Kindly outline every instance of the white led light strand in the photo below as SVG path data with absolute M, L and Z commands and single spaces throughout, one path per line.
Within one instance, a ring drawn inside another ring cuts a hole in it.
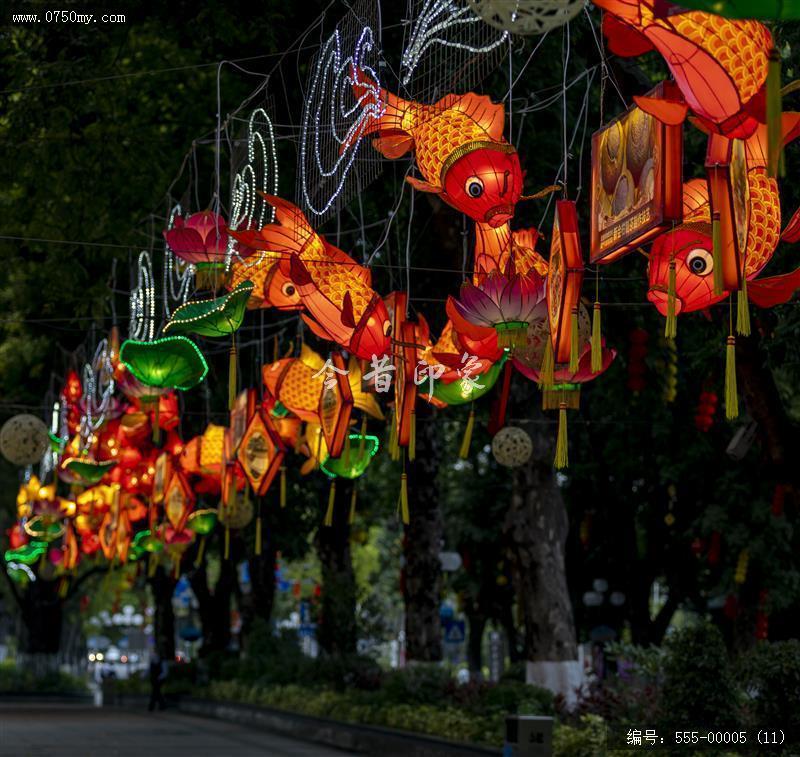
M 176 257 L 165 240 L 164 266 L 163 273 L 163 296 L 165 316 L 168 320 L 171 316 L 170 301 L 176 301 L 184 305 L 192 288 L 193 278 L 195 271 L 195 266 Z M 175 218 L 183 214 L 180 204 L 176 204 L 171 210 L 168 220 L 167 229 L 171 230 L 174 226 Z
M 268 222 L 274 221 L 274 209 L 260 196 L 259 192 L 278 195 L 278 166 L 273 127 L 271 119 L 263 108 L 257 108 L 251 115 L 248 122 L 247 141 L 247 162 L 232 178 L 229 226 L 232 229 L 260 229 Z M 254 262 L 236 255 L 234 238 L 230 235 L 226 255 L 226 270 L 229 270 L 234 255 L 248 266 Z M 257 119 L 264 123 L 256 123 Z
M 453 0 L 425 0 L 417 18 L 401 60 L 401 80 L 404 85 L 408 85 L 420 61 L 431 46 L 436 45 L 457 49 L 472 53 L 487 53 L 501 45 L 509 36 L 507 31 L 502 32 L 496 39 L 483 46 L 471 45 L 464 42 L 448 38 L 455 31 L 461 31 L 475 24 L 483 24 L 483 20 L 468 6 L 460 6 Z
M 364 64 L 364 59 L 374 48 L 374 36 L 371 28 L 364 27 L 350 56 L 343 58 L 340 34 L 338 28 L 320 49 L 304 109 L 300 147 L 300 166 L 302 194 L 308 209 L 316 215 L 322 215 L 331 207 L 342 191 L 348 173 L 355 159 L 364 129 L 369 122 L 379 119 L 385 110 L 380 95 L 380 84 L 377 72 L 371 67 Z M 327 195 L 327 199 L 321 207 L 312 199 L 309 189 L 309 154 L 313 162 L 314 172 L 320 184 L 333 183 L 333 189 Z M 322 144 L 323 137 L 332 138 L 336 150 L 330 165 L 324 165 Z M 353 70 L 362 72 L 367 76 L 361 81 L 367 91 L 356 99 L 353 92 Z
M 137 263 L 137 284 L 131 292 L 130 299 L 130 310 L 129 333 L 131 339 L 142 341 L 152 341 L 155 333 L 155 292 L 150 255 L 145 251 L 141 251 Z

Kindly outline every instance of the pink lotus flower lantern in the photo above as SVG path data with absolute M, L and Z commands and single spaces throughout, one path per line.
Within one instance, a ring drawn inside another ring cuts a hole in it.
M 468 282 L 462 284 L 459 301 L 449 296 L 446 309 L 456 331 L 476 340 L 486 339 L 494 329 L 496 333 L 498 347 L 508 349 L 525 345 L 529 326 L 533 323 L 547 320 L 546 290 L 543 278 L 533 269 L 523 274 L 515 273 L 512 260 L 504 273 L 496 270 L 489 273 L 478 286 Z
M 171 251 L 186 262 L 198 265 L 224 263 L 228 242 L 227 223 L 223 217 L 210 211 L 202 211 L 191 215 L 186 219 L 180 216 L 175 216 L 173 228 L 162 231 L 163 235 Z

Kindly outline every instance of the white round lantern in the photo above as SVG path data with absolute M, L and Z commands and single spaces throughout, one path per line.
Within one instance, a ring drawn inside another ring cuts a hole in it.
M 469 0 L 471 9 L 488 24 L 498 29 L 520 35 L 540 35 L 566 24 L 578 14 L 584 6 L 584 0 Z
M 37 417 L 29 414 L 20 414 L 9 419 L 0 430 L 0 451 L 6 459 L 14 465 L 23 466 L 38 462 L 48 448 L 48 431 L 44 422 Z
M 533 445 L 530 437 L 521 427 L 507 426 L 500 430 L 494 437 L 492 443 L 492 452 L 497 462 L 502 466 L 511 468 L 518 467 L 526 463 L 532 455 Z

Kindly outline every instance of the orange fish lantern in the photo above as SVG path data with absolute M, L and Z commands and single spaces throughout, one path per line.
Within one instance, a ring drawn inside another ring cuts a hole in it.
M 303 344 L 299 358 L 285 358 L 263 366 L 262 374 L 264 385 L 275 400 L 287 410 L 306 422 L 319 423 L 319 407 L 320 395 L 324 386 L 326 364 L 322 357 Z M 372 395 L 363 391 L 361 387 L 362 372 L 357 360 L 351 359 L 347 367 L 347 375 L 354 407 L 378 419 L 384 419 L 381 409 Z
M 517 151 L 503 136 L 505 118 L 503 105 L 492 103 L 488 97 L 472 93 L 461 95 L 448 95 L 431 105 L 404 100 L 380 88 L 380 99 L 383 112 L 379 119 L 369 119 L 361 135 L 374 136 L 373 145 L 385 158 L 396 159 L 412 151 L 423 179 L 407 177 L 407 181 L 417 190 L 437 194 L 446 202 L 475 221 L 498 227 L 511 220 L 523 190 L 523 176 Z M 378 86 L 368 81 L 362 71 L 353 71 L 354 92 L 362 105 L 374 106 L 372 99 Z
M 363 359 L 386 354 L 390 347 L 389 320 L 383 300 L 371 287 L 371 273 L 315 232 L 300 209 L 291 203 L 271 195 L 263 195 L 276 210 L 276 222 L 261 229 L 260 234 L 266 246 L 281 254 L 280 269 L 289 283 L 284 289 L 287 294 L 291 286 L 291 297 L 297 296 L 305 311 L 302 316 L 313 332 L 321 338 L 338 343 L 349 352 Z
M 603 28 L 611 52 L 623 57 L 634 57 L 654 49 L 662 55 L 680 90 L 680 97 L 671 99 L 635 98 L 638 106 L 665 123 L 676 124 L 684 120 L 689 109 L 708 130 L 733 138 L 748 138 L 765 119 L 764 86 L 767 80 L 773 42 L 771 34 L 763 24 L 752 20 L 731 20 L 709 13 L 688 10 L 657 0 L 592 0 L 596 5 L 607 12 L 603 20 Z
M 231 279 L 227 286 L 232 289 L 248 280 L 252 282 L 253 289 L 248 302 L 248 309 L 273 307 L 280 310 L 301 310 L 303 306 L 299 293 L 289 277 L 281 271 L 280 262 L 283 255 L 268 248 L 269 244 L 260 230 L 229 230 L 230 234 L 243 244 L 254 249 L 255 253 L 244 260 L 235 259 L 231 267 Z M 268 225 L 264 230 L 267 236 L 271 233 Z

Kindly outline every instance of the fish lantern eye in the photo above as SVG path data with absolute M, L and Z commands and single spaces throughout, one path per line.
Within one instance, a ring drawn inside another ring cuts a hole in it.
M 384 335 L 387 337 L 390 337 L 392 332 L 392 327 L 391 322 L 387 320 L 388 321 L 384 321 L 383 328 Z
M 468 195 L 472 198 L 477 199 L 483 194 L 484 188 L 482 180 L 476 176 L 468 178 L 465 184 L 465 188 Z
M 282 287 L 282 291 L 284 295 L 288 297 L 292 297 L 295 293 L 295 288 L 293 284 L 286 282 Z
M 712 272 L 713 268 L 713 259 L 711 254 L 706 250 L 702 248 L 695 248 L 687 256 L 687 264 L 691 272 L 697 275 L 705 276 Z

